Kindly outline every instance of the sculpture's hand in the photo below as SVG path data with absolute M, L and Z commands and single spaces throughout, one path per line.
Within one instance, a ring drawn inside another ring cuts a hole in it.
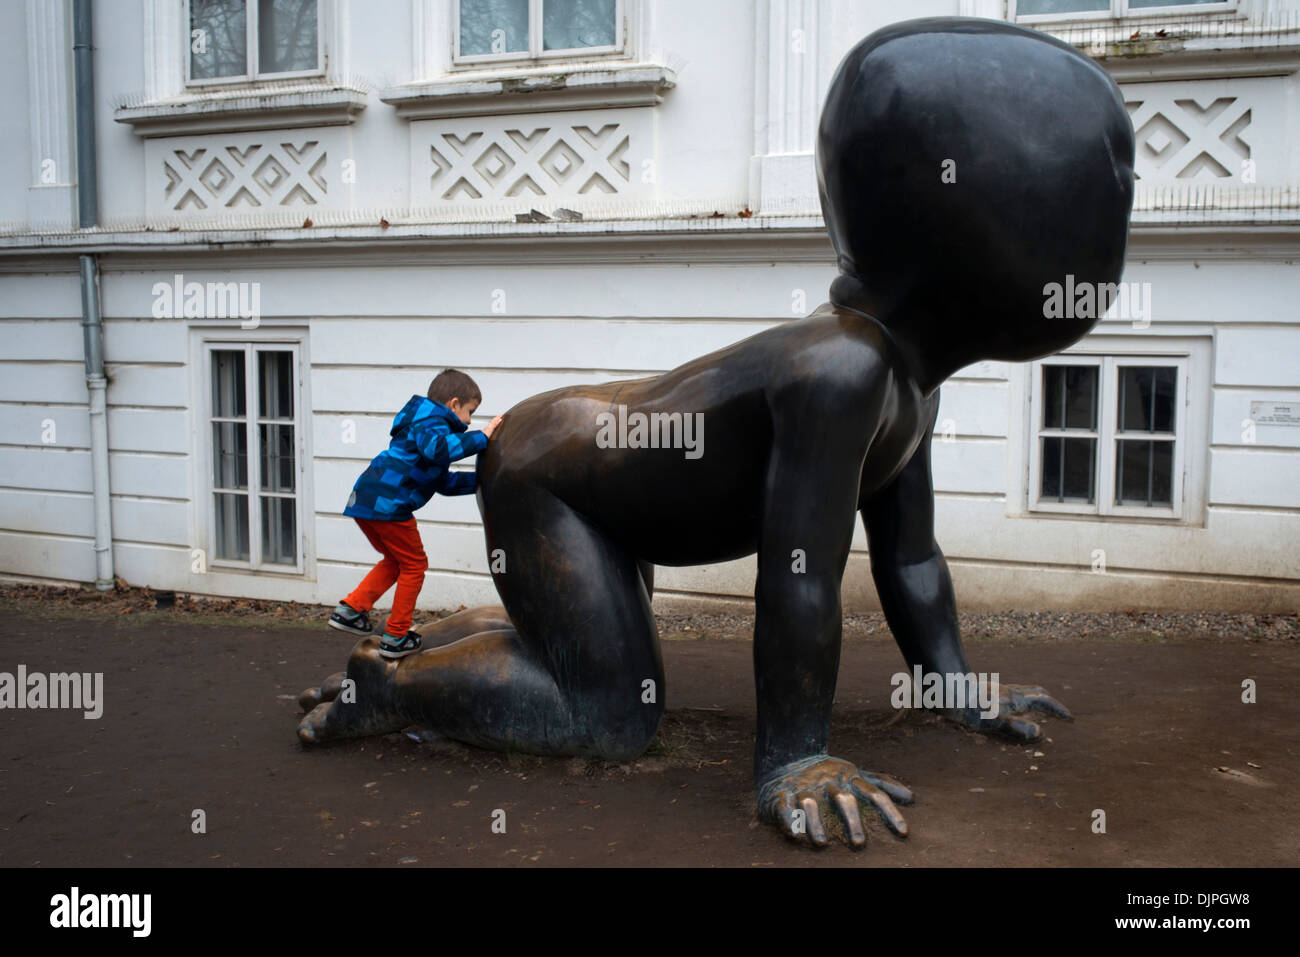
M 865 847 L 866 837 L 859 806 L 868 803 L 896 835 L 906 838 L 909 828 L 893 801 L 906 805 L 913 802 L 912 791 L 888 775 L 861 771 L 850 762 L 822 755 L 802 760 L 779 768 L 758 785 L 758 813 L 761 820 L 774 823 L 788 836 L 801 841 L 805 836 L 815 846 L 826 846 L 828 842 L 826 827 L 832 813 L 837 814 L 849 843 L 855 848 Z
M 978 705 L 961 709 L 943 709 L 938 712 L 953 720 L 983 733 L 1007 735 L 1027 742 L 1038 740 L 1042 733 L 1038 723 L 1023 716 L 1032 711 L 1044 713 L 1073 721 L 1073 716 L 1063 704 L 1040 687 L 1019 685 L 1001 685 L 999 693 L 999 703 L 997 715 L 990 717 L 983 716 Z

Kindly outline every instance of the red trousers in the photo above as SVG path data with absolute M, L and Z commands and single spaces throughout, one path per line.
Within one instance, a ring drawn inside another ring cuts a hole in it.
M 414 517 L 404 521 L 378 521 L 356 518 L 356 522 L 374 548 L 383 555 L 383 559 L 375 565 L 358 586 L 344 601 L 356 611 L 368 612 L 379 598 L 396 582 L 397 586 L 390 615 L 384 630 L 389 636 L 404 637 L 410 629 L 413 611 L 429 565 Z

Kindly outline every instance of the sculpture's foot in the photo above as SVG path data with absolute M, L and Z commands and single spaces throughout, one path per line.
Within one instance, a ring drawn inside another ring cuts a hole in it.
M 912 804 L 914 799 L 911 791 L 891 776 L 872 772 L 863 772 L 850 762 L 827 756 L 815 756 L 786 766 L 771 774 L 758 788 L 758 812 L 760 819 L 773 823 L 789 837 L 821 847 L 829 843 L 826 826 L 836 816 L 842 825 L 845 839 L 855 850 L 864 847 L 867 840 L 859 806 L 866 803 L 877 812 L 890 830 L 900 837 L 907 837 L 909 827 L 893 803 Z
M 400 730 L 412 722 L 395 707 L 393 680 L 400 660 L 381 657 L 377 638 L 366 638 L 357 643 L 350 656 L 346 673 L 332 676 L 318 689 L 307 689 L 298 700 L 305 707 L 318 700 L 298 726 L 298 738 L 308 746 L 330 740 L 388 733 Z
M 998 712 L 995 716 L 983 716 L 979 707 L 943 710 L 939 712 L 949 719 L 983 733 L 1004 735 L 1026 742 L 1036 741 L 1042 736 L 1040 724 L 1024 716 L 1034 711 L 1073 721 L 1073 716 L 1065 706 L 1039 686 L 1001 685 L 999 692 Z

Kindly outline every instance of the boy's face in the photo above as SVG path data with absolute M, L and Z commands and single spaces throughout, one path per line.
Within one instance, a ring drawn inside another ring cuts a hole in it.
M 464 424 L 468 425 L 472 415 L 480 404 L 480 400 L 471 400 L 467 403 L 463 403 L 459 398 L 452 398 L 447 402 L 447 406 Z

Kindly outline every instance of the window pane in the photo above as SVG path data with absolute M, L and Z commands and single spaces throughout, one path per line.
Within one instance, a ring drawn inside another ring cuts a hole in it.
M 294 492 L 294 444 L 293 425 L 270 425 L 259 425 L 261 484 L 262 491 L 271 491 Z
M 249 560 L 249 548 L 248 531 L 249 527 L 248 500 L 246 495 L 239 494 L 217 493 L 215 497 L 215 545 L 217 558 L 244 561 Z
M 1097 420 L 1098 396 L 1097 389 L 1099 370 L 1096 366 L 1043 365 L 1043 393 L 1044 417 L 1041 427 L 1051 429 L 1075 429 L 1096 430 Z
M 612 46 L 615 41 L 615 0 L 543 0 L 543 49 L 548 50 L 561 50 L 588 47 Z
M 258 356 L 259 378 L 259 417 L 266 418 L 292 419 L 294 414 L 292 389 L 293 385 L 292 366 L 292 353 L 287 351 L 259 351 Z
M 295 547 L 296 531 L 295 500 L 286 498 L 275 498 L 262 496 L 260 502 L 261 508 L 262 540 L 261 545 L 263 561 L 280 564 L 296 564 L 296 551 Z
M 1118 408 L 1117 427 L 1124 432 L 1155 432 L 1170 433 L 1174 431 L 1176 400 L 1176 367 L 1135 367 L 1121 366 L 1118 371 Z
M 459 51 L 461 55 L 477 55 L 510 52 L 528 52 L 529 42 L 528 0 L 460 0 L 460 24 Z
M 1043 437 L 1042 442 L 1042 459 L 1040 500 L 1049 501 L 1093 504 L 1095 495 L 1095 464 L 1096 440 L 1091 438 L 1081 439 L 1055 437 Z
M 1172 507 L 1173 442 L 1145 440 L 1118 440 L 1116 468 L 1116 505 Z
M 1171 6 L 1207 4 L 1224 2 L 1224 0 L 1130 0 L 1129 4 L 1130 9 L 1149 8 L 1155 8 Z
M 1093 11 L 1108 11 L 1110 7 L 1110 0 L 1018 0 L 1016 11 L 1018 16 L 1023 15 L 1050 14 Z
M 217 417 L 241 417 L 245 415 L 244 351 L 214 350 L 212 354 L 212 416 Z
M 246 489 L 248 484 L 247 471 L 247 437 L 246 426 L 242 423 L 217 422 L 212 424 L 213 432 L 213 487 L 227 489 Z
M 190 0 L 191 13 L 189 41 L 191 78 L 196 79 L 243 76 L 247 73 L 247 50 L 245 0 Z
M 313 70 L 318 67 L 317 0 L 258 0 L 258 17 L 259 71 L 263 73 L 287 72 Z

